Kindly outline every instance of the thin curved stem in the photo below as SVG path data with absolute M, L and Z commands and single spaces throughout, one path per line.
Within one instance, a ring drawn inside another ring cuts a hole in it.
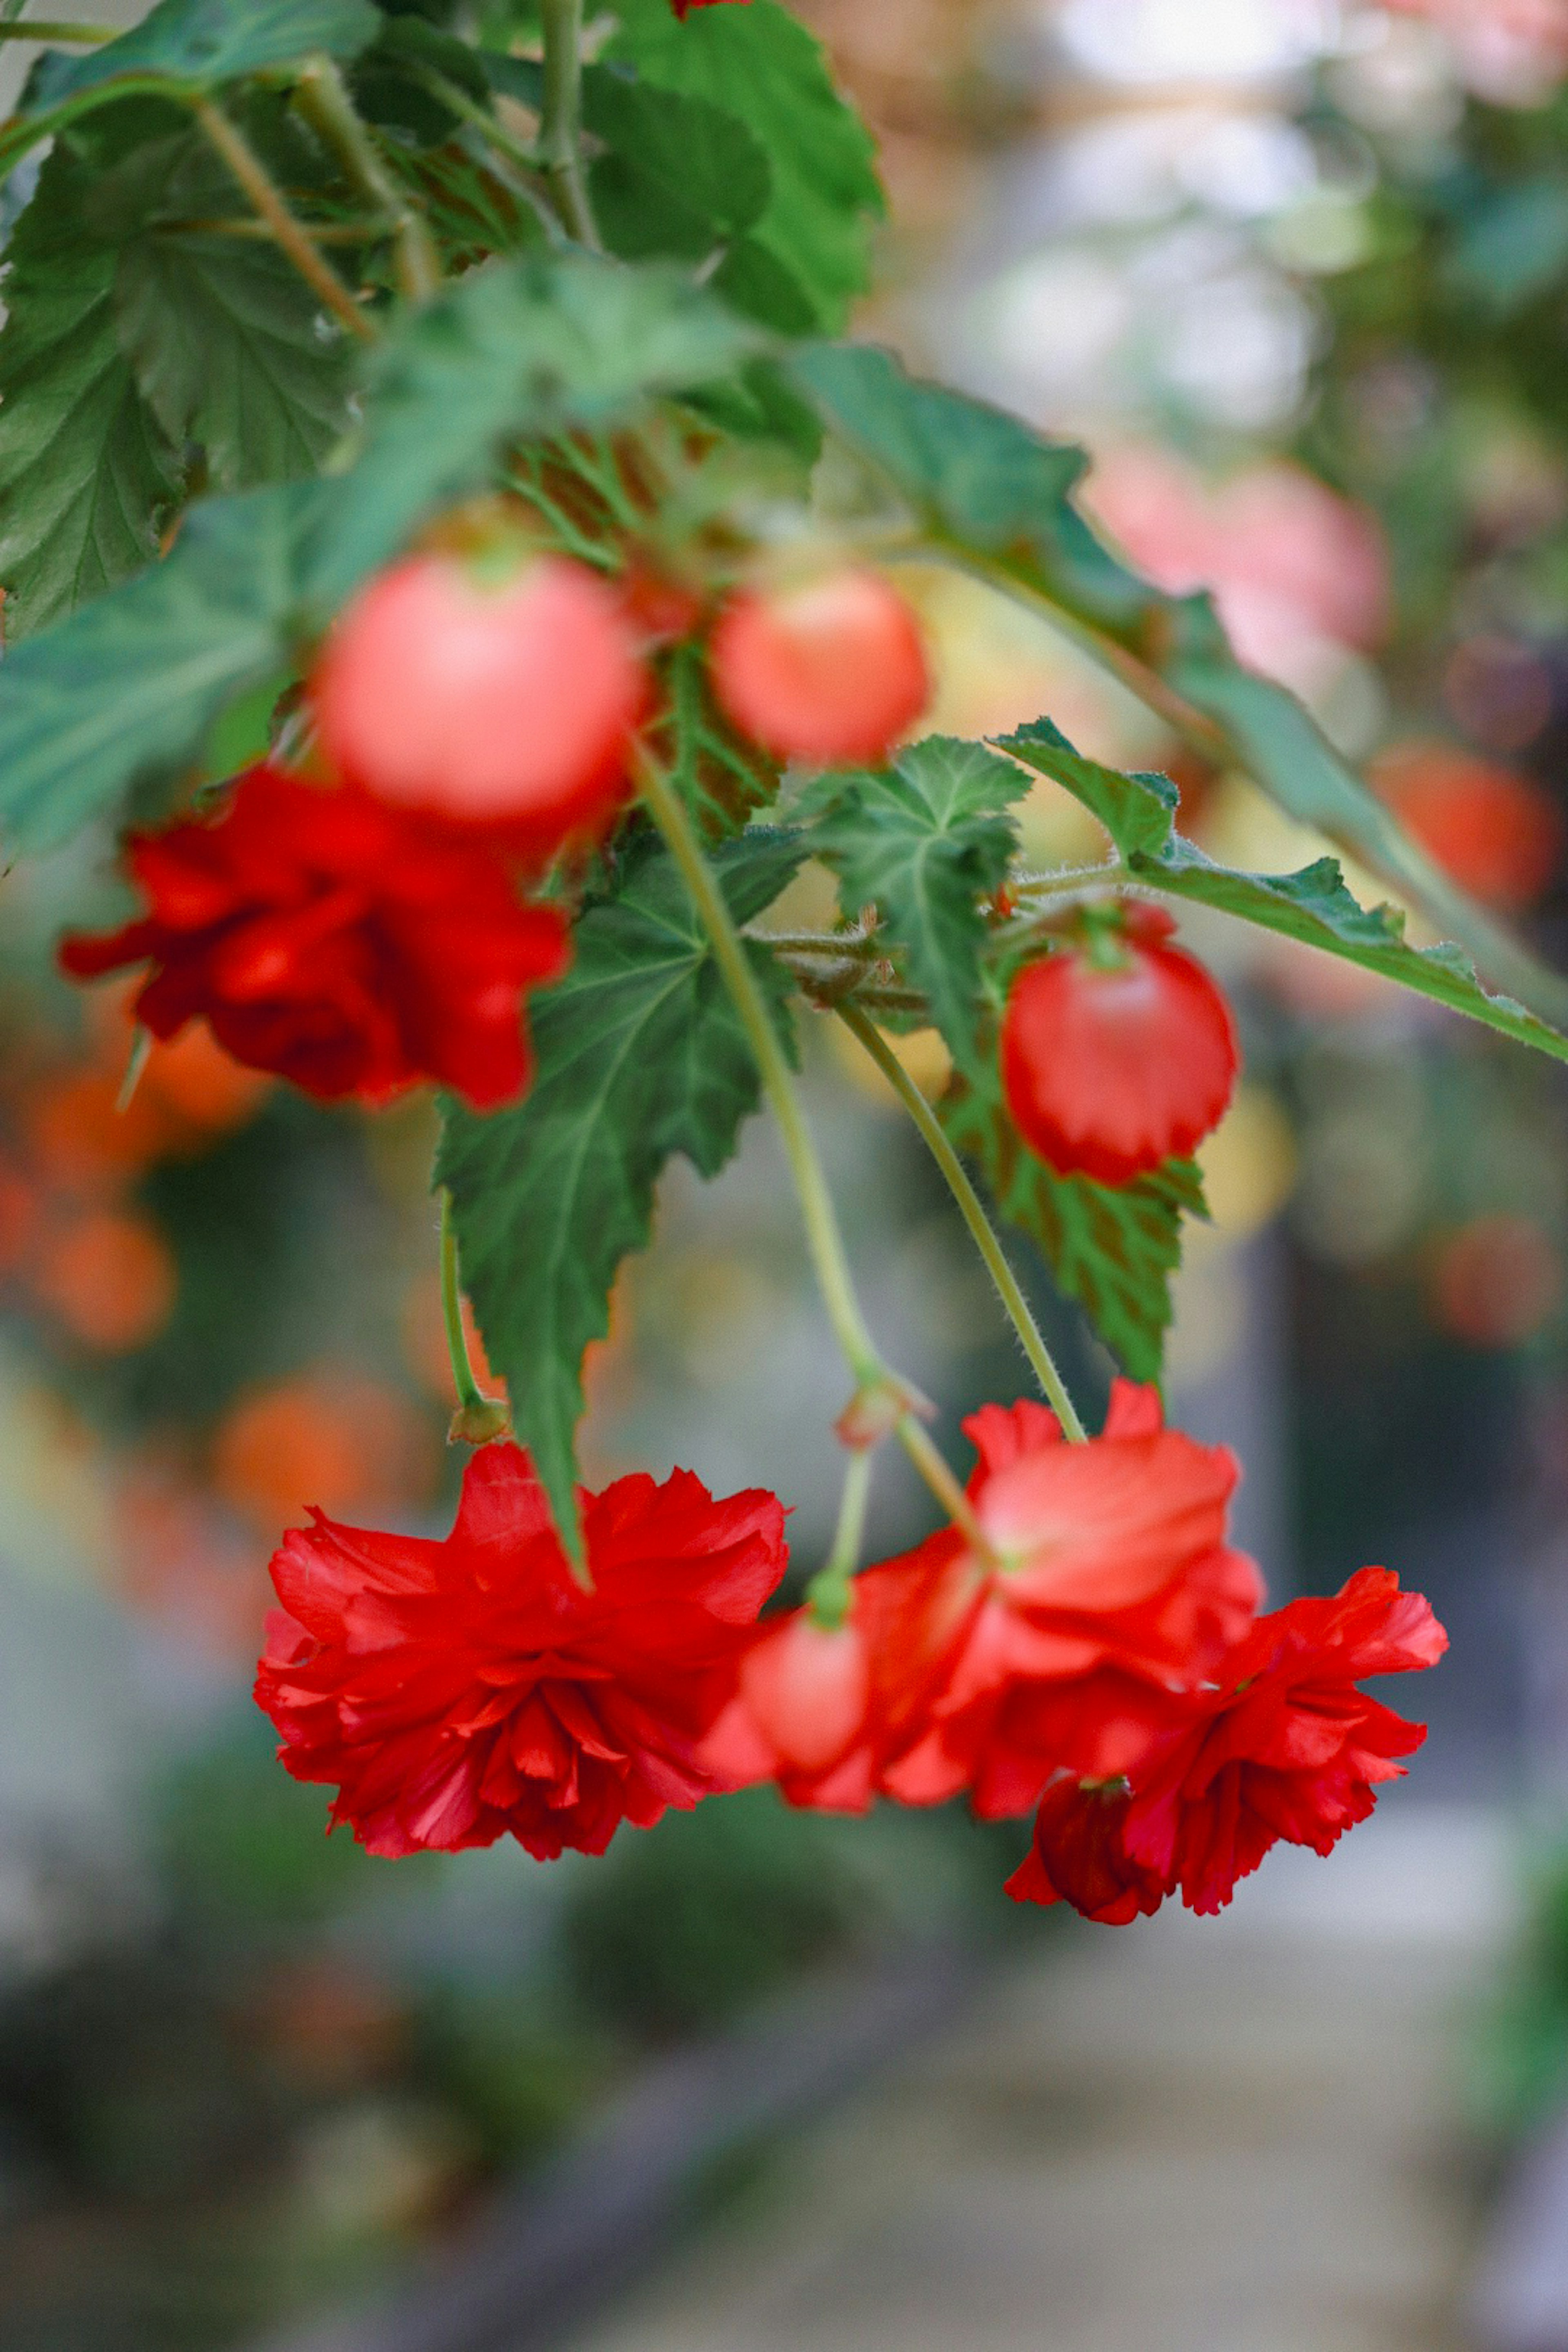
M 379 339 L 379 331 L 320 252 L 309 230 L 290 212 L 279 188 L 244 136 L 212 100 L 202 100 L 194 108 L 196 121 L 296 269 L 342 324 L 361 341 L 373 342 Z
M 961 1212 L 1041 1387 L 1068 1439 L 1085 1443 L 1087 1433 L 1021 1288 L 970 1178 L 926 1100 L 872 1023 L 855 1005 L 838 1006 L 839 1017 L 888 1080 L 926 1143 Z
M 664 772 L 644 752 L 638 767 L 643 797 L 689 890 L 757 1065 L 789 1159 L 818 1286 L 857 1391 L 847 1418 L 856 1429 L 845 1441 L 858 1450 L 868 1450 L 881 1435 L 895 1433 L 931 1490 L 984 1559 L 994 1554 L 959 1483 L 916 1417 L 917 1400 L 909 1386 L 883 1361 L 863 1316 L 826 1179 L 795 1093 L 792 1074 L 742 941 L 677 791 Z
M 836 1212 L 816 1150 L 797 1099 L 787 1061 L 743 945 L 677 792 L 655 761 L 645 757 L 640 766 L 643 796 L 690 891 L 752 1052 L 792 1168 L 814 1264 L 837 1339 L 858 1388 L 880 1386 L 887 1374 L 858 1300 Z
M 387 169 L 354 105 L 337 64 L 323 53 L 308 58 L 295 84 L 295 102 L 321 138 L 334 150 L 360 193 L 387 216 L 391 229 L 400 287 L 406 300 L 427 300 L 442 284 L 440 259 L 433 236 L 420 211 Z
M 849 1611 L 853 1581 L 859 1561 L 868 1500 L 873 1456 L 869 1449 L 852 1450 L 847 1465 L 839 1512 L 833 1544 L 826 1562 L 807 1586 L 805 1601 L 816 1622 L 831 1629 L 843 1623 Z
M 540 0 L 543 46 L 543 87 L 539 144 L 539 160 L 552 183 L 563 222 L 574 237 L 595 251 L 602 249 L 586 190 L 580 154 L 582 0 Z
M 994 1562 L 995 1551 L 961 1484 L 921 1423 L 910 1413 L 906 1413 L 896 1425 L 895 1433 L 921 1476 L 978 1556 L 983 1561 Z
M 440 1194 L 440 1258 L 442 1301 L 447 1340 L 460 1412 L 491 1403 L 480 1389 L 473 1372 L 463 1321 L 458 1244 L 449 1191 L 443 1189 Z
M 492 113 L 437 69 L 423 65 L 410 65 L 407 69 L 415 79 L 452 113 L 476 130 L 509 164 L 517 175 L 515 186 L 551 236 L 560 242 L 563 226 L 545 196 L 534 149 L 514 135 Z

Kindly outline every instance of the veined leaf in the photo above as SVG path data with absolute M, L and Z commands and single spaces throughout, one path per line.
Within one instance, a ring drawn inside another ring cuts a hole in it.
M 733 297 L 751 289 L 748 309 L 785 332 L 839 328 L 850 301 L 868 284 L 870 230 L 884 208 L 869 134 L 835 89 L 820 45 L 777 0 L 749 0 L 749 5 L 700 8 L 679 24 L 666 0 L 620 0 L 618 29 L 604 55 L 634 65 L 642 82 L 658 89 L 709 102 L 748 128 L 766 152 L 772 181 L 770 201 L 741 249 L 754 248 L 760 262 Z M 784 302 L 802 305 L 794 317 L 781 314 L 780 289 Z
M 1029 787 L 1023 771 L 978 744 L 934 736 L 906 750 L 888 770 L 825 777 L 806 806 L 825 812 L 812 832 L 812 849 L 838 875 L 847 914 L 874 903 L 914 982 L 925 992 L 934 1022 L 960 1062 L 968 1063 L 973 1049 L 986 926 L 979 903 L 1000 887 L 1016 846 L 1016 831 L 1007 810 Z
M 867 347 L 819 344 L 792 355 L 788 366 L 826 422 L 910 510 L 934 548 L 1001 588 L 1048 607 L 1089 634 L 1085 642 L 1115 669 L 1121 656 L 1211 728 L 1227 757 L 1249 772 L 1282 807 L 1371 866 L 1464 947 L 1486 974 L 1543 1020 L 1568 1028 L 1568 979 L 1552 971 L 1444 876 L 1331 748 L 1305 710 L 1284 690 L 1238 666 L 1206 596 L 1166 597 L 1138 578 L 1102 546 L 1070 500 L 1087 464 L 1082 451 L 1042 441 L 1018 420 L 964 395 L 910 378 L 890 354 Z
M 320 579 L 324 594 L 339 595 L 396 549 L 432 505 L 487 484 L 504 443 L 610 423 L 654 394 L 677 392 L 731 373 L 756 345 L 756 335 L 673 265 L 635 268 L 580 252 L 551 252 L 491 264 L 472 273 L 408 320 L 381 358 L 373 378 L 365 447 L 357 466 L 341 480 L 336 531 Z
M 566 979 L 531 1002 L 536 1071 L 529 1094 L 516 1107 L 483 1118 L 459 1106 L 448 1107 L 435 1180 L 451 1193 L 462 1273 L 490 1362 L 507 1381 L 518 1436 L 531 1450 L 563 1534 L 575 1541 L 574 1431 L 583 1409 L 583 1350 L 607 1330 L 609 1293 L 623 1258 L 647 1243 L 657 1180 L 670 1157 L 682 1152 L 709 1178 L 732 1155 L 741 1122 L 756 1108 L 761 1086 L 754 1062 L 692 902 L 670 858 L 648 843 L 633 854 L 617 896 L 587 909 L 575 928 L 574 965 Z M 746 834 L 716 853 L 716 869 L 737 923 L 760 914 L 790 879 L 805 852 L 797 836 Z M 762 949 L 748 950 L 782 1021 L 789 977 Z
M 174 443 L 198 442 L 215 488 L 236 490 L 311 472 L 349 423 L 346 340 L 281 253 L 264 241 L 248 244 L 181 225 L 224 213 L 234 196 L 223 166 L 196 132 L 137 146 L 120 166 L 96 175 L 87 208 L 91 226 L 121 246 L 116 282 L 117 325 L 144 397 Z
M 1416 949 L 1405 940 L 1404 914 L 1387 904 L 1364 909 L 1347 889 L 1337 860 L 1325 857 L 1294 873 L 1274 876 L 1239 872 L 1219 866 L 1173 831 L 1176 789 L 1163 776 L 1124 774 L 1082 758 L 1049 721 L 1040 721 L 1001 740 L 1003 749 L 1067 788 L 1107 827 L 1130 875 L 1180 898 L 1206 905 L 1361 965 L 1557 1058 L 1568 1059 L 1568 1039 L 1521 1004 L 1484 991 L 1467 955 L 1453 945 Z
M 140 778 L 172 774 L 195 758 L 209 726 L 228 701 L 277 673 L 289 659 L 302 593 L 308 525 L 321 507 L 321 486 L 310 482 L 205 502 L 192 509 L 171 557 L 11 652 L 0 665 L 0 839 L 10 852 L 44 850 L 64 841 Z
M 5 589 L 5 635 L 16 642 L 141 568 L 155 551 L 158 522 L 177 495 L 180 470 L 169 437 L 141 397 L 116 327 L 117 251 L 83 236 L 80 208 L 93 179 L 90 167 L 62 146 L 47 159 L 34 199 L 18 220 L 7 248 L 6 320 L 0 337 L 0 583 Z
M 1194 1161 L 1178 1160 L 1122 1187 L 1107 1187 L 1081 1175 L 1059 1175 L 1024 1145 L 1007 1112 L 993 1066 L 985 1066 L 952 1087 L 937 1108 L 952 1144 L 980 1168 L 1000 1213 L 1037 1242 L 1060 1289 L 1081 1305 L 1097 1332 L 1131 1379 L 1155 1382 L 1161 1375 L 1165 1334 L 1172 1319 L 1171 1278 L 1180 1264 L 1182 1217 L 1206 1214 L 1200 1175 Z
M 316 301 L 275 248 L 182 228 L 180 223 L 228 210 L 233 195 L 221 165 L 195 132 L 129 107 L 57 144 L 11 241 L 5 326 L 0 336 L 0 565 L 9 635 L 15 642 L 142 568 L 155 552 L 158 528 L 179 490 L 179 457 L 195 442 L 216 487 L 237 489 L 311 471 L 348 422 L 343 336 L 321 323 Z
M 655 728 L 654 751 L 669 764 L 673 782 L 710 843 L 738 832 L 777 796 L 780 770 L 757 748 L 738 736 L 713 702 L 701 650 L 687 643 L 674 647 L 663 666 L 664 686 L 668 698 L 668 716 Z

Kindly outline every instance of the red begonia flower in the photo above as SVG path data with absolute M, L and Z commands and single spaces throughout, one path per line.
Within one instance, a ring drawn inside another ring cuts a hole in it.
M 764 1622 L 741 1664 L 736 1692 L 703 1748 L 704 1759 L 730 1786 L 747 1786 L 762 1780 L 775 1780 L 787 1801 L 796 1806 L 855 1812 L 865 1811 L 874 1792 L 877 1759 L 871 1731 L 871 1657 L 863 1607 L 852 1605 L 849 1616 L 837 1628 L 822 1624 L 804 1607 Z
M 1378 1784 L 1404 1775 L 1403 1759 L 1421 1745 L 1426 1727 L 1408 1722 L 1355 1687 L 1363 1677 L 1430 1667 L 1447 1649 L 1447 1636 L 1424 1597 L 1400 1591 L 1396 1576 L 1384 1569 L 1358 1570 L 1336 1597 L 1300 1599 L 1258 1622 L 1227 1658 L 1214 1688 L 1169 1697 L 1169 1723 L 1118 1790 L 1059 1781 L 1043 1801 L 1031 1855 L 1008 1885 L 1016 1899 L 1048 1903 L 1063 1898 L 1096 1918 L 1128 1919 L 1178 1890 L 1194 1913 L 1214 1914 L 1229 1903 L 1235 1885 L 1280 1840 L 1327 1853 L 1347 1828 L 1372 1813 Z
M 1019 971 L 1010 992 L 1000 1039 L 1001 1070 L 1009 1111 L 1026 1144 L 1060 1173 L 1080 1172 L 1105 1184 L 1122 1185 L 1191 1150 L 1219 1121 L 1230 1101 L 1239 1065 L 1237 1040 L 1226 1000 L 1203 965 L 1170 940 L 1174 926 L 1161 910 L 1142 905 L 1126 910 L 1121 938 L 1065 947 Z
M 1138 1861 L 1127 1852 L 1122 1836 L 1127 1811 L 1127 1788 L 1124 1780 L 1082 1783 L 1066 1775 L 1047 1790 L 1037 1814 L 1029 1853 L 1005 1885 L 1014 1901 L 1048 1905 L 1066 1900 L 1085 1917 L 1100 1924 L 1123 1925 L 1157 1910 L 1167 1893 L 1164 1873 Z
M 525 990 L 558 978 L 569 960 L 569 933 L 554 908 L 520 903 L 510 874 L 493 848 L 353 792 L 320 788 L 269 764 L 239 777 L 216 820 L 189 819 L 130 838 L 127 859 L 150 911 L 108 936 L 73 935 L 61 943 L 60 963 L 80 980 L 146 961 L 154 967 L 134 1001 L 137 1016 L 156 1037 L 168 1040 L 200 1015 L 235 1061 L 285 1076 L 314 1097 L 383 1102 L 424 1077 L 448 1086 L 481 1108 L 515 1097 L 531 1075 L 522 1008 Z
M 932 1537 L 914 1553 L 867 1574 L 899 1579 L 906 1599 L 884 1635 L 884 1676 L 920 1693 L 919 1706 L 904 1713 L 905 1744 L 880 1774 L 885 1791 L 907 1802 L 937 1803 L 967 1789 L 980 1815 L 995 1819 L 1030 1811 L 1059 1769 L 1099 1780 L 1123 1772 L 1165 1720 L 1168 1693 L 1197 1686 L 1250 1624 L 1263 1591 L 1256 1564 L 1226 1543 L 1226 1511 L 1238 1473 L 1232 1454 L 1163 1428 L 1158 1392 L 1118 1381 L 1102 1435 L 1080 1445 L 1066 1444 L 1054 1415 L 1036 1403 L 985 1408 L 964 1424 L 981 1456 L 968 1491 L 1001 1565 L 985 1564 L 954 1528 Z M 942 1662 L 932 1687 L 931 1657 Z
M 295 1779 L 337 1786 L 331 1816 L 379 1855 L 488 1845 L 510 1832 L 541 1860 L 573 1849 L 602 1853 L 623 1819 L 647 1827 L 670 1805 L 688 1809 L 721 1784 L 700 1759 L 700 1746 L 731 1695 L 747 1633 L 786 1565 L 783 1507 L 763 1490 L 716 1501 L 694 1475 L 678 1469 L 663 1486 L 639 1474 L 581 1499 L 592 1591 L 574 1580 L 527 1454 L 510 1444 L 492 1444 L 470 1459 L 453 1534 L 442 1542 L 339 1527 L 315 1512 L 310 1529 L 290 1531 L 270 1566 L 282 1612 L 273 1612 L 255 1695 L 282 1736 L 281 1760 Z
M 849 1612 L 842 1626 L 825 1628 L 804 1608 L 766 1622 L 758 1629 L 742 1667 L 734 1698 L 721 1717 L 703 1754 L 732 1787 L 772 1780 L 792 1806 L 845 1812 L 864 1812 L 879 1790 L 885 1769 L 927 1725 L 929 1702 L 942 1680 L 973 1607 L 970 1596 L 956 1590 L 943 1559 L 931 1564 L 918 1551 L 866 1571 L 854 1581 Z

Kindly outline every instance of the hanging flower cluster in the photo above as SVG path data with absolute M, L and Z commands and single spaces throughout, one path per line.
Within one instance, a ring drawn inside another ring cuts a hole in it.
M 1097 1920 L 1128 1920 L 1179 1890 L 1193 1909 L 1215 1911 L 1279 1839 L 1328 1851 L 1424 1735 L 1354 1687 L 1363 1677 L 1435 1664 L 1447 1642 L 1427 1604 L 1383 1570 L 1363 1570 L 1337 1598 L 1254 1617 L 1262 1585 L 1254 1564 L 1223 1540 L 1235 1463 L 1162 1426 L 1157 1395 L 1120 1383 L 1102 1437 L 1073 1447 L 1042 1406 L 987 1407 L 967 1424 L 981 1458 L 968 1489 L 978 1535 L 954 1528 L 858 1577 L 842 1622 L 824 1622 L 812 1604 L 757 1622 L 785 1567 L 782 1506 L 761 1491 L 716 1502 L 692 1476 L 625 1478 L 584 1504 L 588 1588 L 575 1581 L 526 1454 L 507 1443 L 483 1447 L 470 1464 L 454 1533 L 441 1544 L 316 1524 L 288 1537 L 271 1570 L 279 1600 L 256 1685 L 294 1777 L 337 1787 L 333 1815 L 381 1854 L 489 1843 L 509 1832 L 538 1856 L 602 1851 L 622 1819 L 647 1827 L 668 1807 L 768 1780 L 795 1806 L 861 1812 L 877 1794 L 920 1805 L 966 1794 L 984 1819 L 1037 1812 L 1034 1849 L 1009 1885 L 1019 1901 L 1068 1901 Z
M 669 188 L 679 248 L 643 264 L 659 206 L 605 256 L 593 213 L 647 179 L 611 123 L 579 154 L 579 11 L 542 10 L 538 152 L 463 91 L 464 138 L 487 134 L 562 234 L 487 260 L 410 192 L 365 226 L 384 268 L 297 221 L 292 261 L 349 339 L 383 340 L 314 520 L 358 584 L 333 616 L 310 550 L 268 644 L 290 677 L 258 761 L 124 844 L 132 919 L 60 947 L 73 978 L 136 971 L 138 1020 L 160 1041 L 192 1033 L 320 1099 L 378 1106 L 426 1081 L 442 1088 L 442 1303 L 468 1465 L 455 1528 L 442 1542 L 341 1525 L 320 1510 L 273 1557 L 278 1601 L 255 1687 L 295 1778 L 333 1790 L 332 1818 L 383 1856 L 518 1840 L 534 1856 L 602 1853 L 620 1825 L 763 1781 L 802 1808 L 967 1802 L 983 1820 L 1035 1817 L 1015 1896 L 1125 1922 L 1173 1897 L 1211 1912 L 1279 1840 L 1327 1852 L 1423 1737 L 1359 1685 L 1435 1663 L 1446 1641 L 1427 1605 L 1380 1569 L 1267 1616 L 1258 1566 L 1227 1540 L 1235 1461 L 1167 1426 L 1154 1386 L 1118 1380 L 1100 1433 L 1087 1436 L 959 1155 L 1044 1247 L 1131 1372 L 1156 1370 L 1182 1214 L 1203 1205 L 1193 1155 L 1231 1104 L 1242 1057 L 1230 1005 L 1152 898 L 1188 899 L 1318 944 L 1525 1035 L 1531 1014 L 1488 997 L 1447 950 L 1423 960 L 1387 911 L 1357 908 L 1327 862 L 1285 878 L 1227 872 L 1179 838 L 1174 787 L 1085 761 L 1046 719 L 993 744 L 915 736 L 934 688 L 921 622 L 877 553 L 948 560 L 1034 598 L 1065 565 L 1074 628 L 1132 686 L 1179 640 L 1193 677 L 1229 675 L 1216 623 L 1121 572 L 1069 501 L 1074 467 L 1016 424 L 816 331 L 856 276 L 848 249 L 790 256 L 743 216 L 794 169 L 859 241 L 878 200 L 862 139 L 807 35 L 770 0 L 677 34 L 658 8 L 637 60 L 606 54 L 601 89 L 642 87 L 672 47 L 704 116 L 728 120 L 729 92 L 781 77 L 791 96 L 778 152 L 738 121 L 713 152 L 757 164 L 709 222 Z M 801 1606 L 768 1611 L 786 1566 L 784 1504 L 761 1490 L 717 1499 L 689 1473 L 574 1486 L 580 1374 L 622 1259 L 647 1234 L 659 1172 L 678 1151 L 712 1175 L 764 1095 L 775 1113 L 852 1395 L 836 1424 L 848 1457 L 837 1534 Z M 988 1404 L 965 1424 L 976 1461 L 962 1486 L 868 1326 L 789 1065 L 790 995 L 842 1019 L 903 1099 L 968 1223 L 1047 1400 Z M 871 1455 L 900 1444 L 942 1507 L 938 1531 L 899 1557 L 859 1565 Z M 1015 809 L 1038 777 L 1073 793 L 1105 833 L 1102 865 L 1028 874 Z M 806 935 L 758 928 L 810 857 L 839 887 L 833 928 Z M 914 1091 L 882 1027 L 937 1031 L 954 1075 L 936 1107 Z M 131 741 L 123 781 L 182 772 L 174 723 Z M 464 1342 L 464 1289 L 510 1401 L 480 1391 Z M 1201 740 L 1239 758 L 1271 728 L 1231 740 L 1217 698 Z M 210 557 L 200 530 L 171 537 L 164 579 Z M 255 678 L 257 623 L 221 668 Z M 210 571 L 186 575 L 183 611 L 212 594 Z M 353 550 L 405 549 L 367 579 Z M 634 144 L 663 110 L 629 104 Z M 369 129 L 347 159 L 363 194 Z
M 1259 1571 L 1226 1540 L 1235 1461 L 1164 1427 L 1157 1391 L 1118 1381 L 1101 1435 L 1073 1444 L 1046 1405 L 987 1406 L 966 1424 L 978 1461 L 946 1527 L 902 1557 L 821 1581 L 804 1608 L 761 1618 L 785 1565 L 781 1504 L 759 1492 L 716 1503 L 692 1476 L 626 1479 L 583 1503 L 583 1560 L 570 1561 L 526 1453 L 498 1442 L 474 1456 L 452 1537 L 437 1544 L 316 1523 L 288 1537 L 271 1570 L 280 1603 L 256 1684 L 293 1775 L 335 1787 L 333 1816 L 384 1855 L 518 1838 L 536 1856 L 603 1850 L 617 1825 L 765 1780 L 796 1805 L 861 1811 L 877 1797 L 919 1806 L 965 1797 L 986 1820 L 1037 1812 L 1035 1846 L 1011 1891 L 1120 1921 L 1173 1894 L 1212 1910 L 1279 1838 L 1327 1849 L 1421 1735 L 1354 1691 L 1358 1676 L 1434 1661 L 1443 1639 L 1426 1606 L 1368 1570 L 1338 1599 L 1259 1618 Z M 298 770 L 268 761 L 236 779 L 213 812 L 130 837 L 126 862 L 148 910 L 109 936 L 68 938 L 61 962 L 77 978 L 150 964 L 135 1009 L 160 1039 L 200 1015 L 236 1059 L 325 1097 L 378 1103 L 428 1077 L 485 1109 L 517 1098 L 531 1078 L 525 999 L 567 969 L 570 904 L 549 881 L 594 852 L 638 784 L 639 726 L 657 702 L 647 578 L 620 593 L 581 563 L 552 556 L 490 578 L 440 553 L 409 558 L 370 583 L 330 634 L 308 687 L 315 748 Z M 1122 1186 L 1191 1149 L 1224 1115 L 1239 1061 L 1228 1005 L 1154 908 L 1093 908 L 1016 969 L 997 1034 L 998 1078 L 1021 1138 L 1054 1170 Z M 879 762 L 920 715 L 931 681 L 914 615 L 878 574 L 851 569 L 731 595 L 707 628 L 706 655 L 718 705 L 774 759 Z M 463 1433 L 491 1436 L 499 1411 L 470 1400 Z

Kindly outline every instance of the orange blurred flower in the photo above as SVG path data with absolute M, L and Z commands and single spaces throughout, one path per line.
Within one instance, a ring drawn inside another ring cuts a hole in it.
M 268 1530 L 300 1521 L 313 1505 L 333 1515 L 426 1500 L 434 1487 L 437 1456 L 431 1432 L 415 1407 L 397 1391 L 354 1372 L 321 1367 L 293 1379 L 242 1394 L 216 1433 L 213 1459 L 213 1484 L 225 1501 Z
M 144 1216 L 117 1210 L 88 1210 L 45 1234 L 34 1256 L 30 1276 L 38 1297 L 74 1337 L 102 1353 L 122 1353 L 145 1344 L 164 1328 L 174 1308 L 178 1278 L 172 1254 L 161 1233 Z

